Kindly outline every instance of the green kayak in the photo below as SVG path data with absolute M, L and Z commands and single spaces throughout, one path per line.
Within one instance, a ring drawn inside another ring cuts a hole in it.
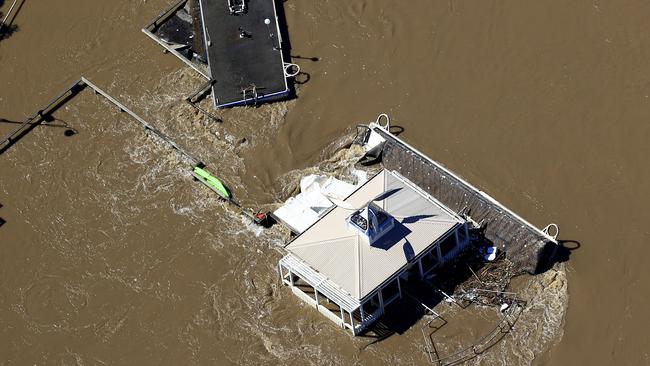
M 231 200 L 231 195 L 229 191 L 223 183 L 217 178 L 213 176 L 206 170 L 197 166 L 193 167 L 194 176 L 196 177 L 226 200 Z

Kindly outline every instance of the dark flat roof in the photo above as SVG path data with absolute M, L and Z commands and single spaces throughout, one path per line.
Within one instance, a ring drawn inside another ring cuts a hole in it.
M 215 80 L 212 93 L 216 107 L 224 107 L 253 101 L 253 93 L 248 93 L 245 99 L 242 91 L 254 86 L 257 92 L 257 100 L 277 98 L 288 93 L 288 87 L 285 77 L 278 23 L 274 0 L 246 0 L 246 13 L 234 15 L 230 13 L 227 0 L 200 0 L 201 11 L 206 40 L 211 77 Z M 246 37 L 240 37 L 240 31 L 246 32 Z M 265 19 L 269 19 L 270 24 L 265 24 Z

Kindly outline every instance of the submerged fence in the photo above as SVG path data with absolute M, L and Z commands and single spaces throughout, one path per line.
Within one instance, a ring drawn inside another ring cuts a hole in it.
M 80 84 L 81 80 L 77 80 L 69 87 L 55 97 L 42 108 L 26 119 L 15 129 L 3 137 L 0 141 L 0 154 L 3 153 L 17 141 L 26 135 L 26 134 L 48 118 L 48 116 L 62 106 L 66 102 L 79 93 L 83 89 L 83 85 Z
M 443 366 L 459 365 L 468 361 L 484 353 L 504 338 L 513 328 L 525 308 L 525 302 L 514 299 L 508 308 L 501 315 L 501 319 L 495 327 L 472 344 L 472 345 L 444 356 L 440 356 L 433 340 L 433 335 L 437 329 L 434 329 L 433 333 L 427 334 L 423 325 L 422 332 L 424 339 L 426 352 L 431 363 L 436 365 Z M 433 318 L 426 326 L 439 317 L 436 313 L 436 318 Z
M 230 191 L 221 180 L 211 175 L 205 168 L 205 164 L 177 144 L 169 137 L 154 127 L 123 104 L 85 78 L 81 77 L 42 108 L 24 121 L 14 130 L 0 140 L 0 154 L 2 154 L 33 129 L 43 122 L 50 121 L 53 113 L 87 87 L 95 92 L 117 107 L 120 112 L 125 112 L 146 129 L 154 134 L 164 142 L 191 161 L 192 169 L 191 174 L 199 181 L 217 193 L 229 203 L 237 208 L 239 212 L 250 219 L 255 223 L 261 225 L 268 225 L 267 215 L 244 207 L 233 197 Z M 220 187 L 224 190 L 221 193 L 214 187 Z
M 0 141 L 0 154 L 5 151 L 21 138 L 38 125 L 50 118 L 51 114 L 76 95 L 87 87 L 91 88 L 94 92 L 102 96 L 111 103 L 115 105 L 120 111 L 128 114 L 145 128 L 159 137 L 173 148 L 186 157 L 194 164 L 199 164 L 201 162 L 175 143 L 167 136 L 159 130 L 155 128 L 120 102 L 82 76 L 79 80 L 75 81 L 72 85 L 59 94 L 49 102 L 45 106 L 29 117 Z
M 166 42 L 154 34 L 155 30 L 166 20 L 185 5 L 189 0 L 179 0 L 170 7 L 162 12 L 146 26 L 141 29 L 142 32 L 161 46 L 167 51 L 171 53 L 197 72 L 203 77 L 208 80 L 212 78 L 204 71 L 191 61 L 182 55 L 175 49 Z

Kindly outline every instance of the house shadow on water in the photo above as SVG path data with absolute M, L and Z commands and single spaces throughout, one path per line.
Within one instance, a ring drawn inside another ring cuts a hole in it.
M 557 244 L 551 242 L 547 242 L 538 254 L 537 265 L 534 274 L 541 274 L 551 269 L 557 263 L 561 263 L 566 262 L 570 259 L 571 253 L 581 247 L 581 243 L 576 240 L 558 240 Z
M 445 264 L 436 271 L 434 278 L 418 278 L 417 268 L 408 271 L 409 279 L 402 282 L 402 289 L 403 295 L 401 299 L 388 305 L 383 316 L 366 330 L 361 336 L 371 340 L 365 347 L 383 340 L 395 334 L 403 334 L 414 326 L 429 313 L 427 308 L 431 309 L 447 299 L 446 294 L 453 294 L 455 289 L 473 275 L 471 271 L 478 272 L 485 263 L 479 260 L 480 251 L 483 246 L 474 244 L 454 260 Z M 458 304 L 464 307 L 469 304 Z
M 484 228 L 474 230 L 473 235 L 474 239 L 472 245 L 457 258 L 438 269 L 432 277 L 422 279 L 417 276 L 416 271 L 410 271 L 408 281 L 402 282 L 403 294 L 402 299 L 389 305 L 384 315 L 359 336 L 368 340 L 362 349 L 386 339 L 396 334 L 403 334 L 417 325 L 425 318 L 435 314 L 430 311 L 442 302 L 448 301 L 452 306 L 458 306 L 464 309 L 481 300 L 470 301 L 463 297 L 450 298 L 458 289 L 462 294 L 466 289 L 465 284 L 475 280 L 481 282 L 481 269 L 500 268 L 510 265 L 509 269 L 501 270 L 509 275 L 504 277 L 498 287 L 505 291 L 511 279 L 522 274 L 538 275 L 550 270 L 555 264 L 568 261 L 572 252 L 580 247 L 580 242 L 573 240 L 559 240 L 557 244 L 548 242 L 538 254 L 538 264 L 534 274 L 521 270 L 516 270 L 512 263 L 507 260 L 507 254 L 503 252 L 492 262 L 484 260 L 484 250 L 494 244 L 483 235 Z M 482 305 L 498 306 L 504 302 L 521 305 L 520 311 L 525 304 L 512 293 L 506 292 L 498 295 L 495 290 L 491 297 L 492 305 L 484 301 Z M 427 329 L 429 338 L 450 321 L 442 316 L 434 316 Z M 503 330 L 500 323 L 497 327 L 499 337 L 488 348 L 492 346 L 505 336 L 518 318 L 518 313 L 508 328 Z M 489 278 L 486 282 L 494 280 Z

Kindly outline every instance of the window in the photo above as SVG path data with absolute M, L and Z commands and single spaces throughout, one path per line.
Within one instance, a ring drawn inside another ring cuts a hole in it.
M 466 225 L 463 225 L 458 231 L 457 229 L 459 243 L 464 243 L 467 238 L 466 239 L 466 235 L 465 228 L 466 230 Z
M 424 256 L 421 259 L 424 272 L 426 273 L 427 272 L 438 264 L 437 251 L 434 246 L 434 248 Z
M 453 233 L 450 235 L 439 244 L 441 255 L 444 259 L 449 253 L 453 251 L 456 245 L 456 239 L 454 234 Z
M 382 296 L 384 303 L 385 307 L 393 299 L 399 296 L 399 288 L 397 282 L 397 277 L 390 282 L 390 283 L 386 285 L 386 287 L 382 289 Z

